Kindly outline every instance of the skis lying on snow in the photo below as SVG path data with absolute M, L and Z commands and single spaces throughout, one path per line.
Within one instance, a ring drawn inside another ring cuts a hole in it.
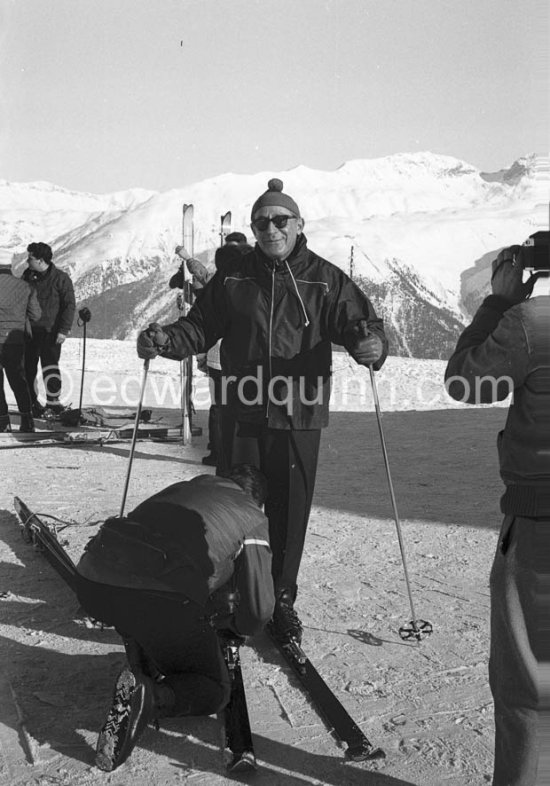
M 224 730 L 223 750 L 229 749 L 231 758 L 227 766 L 230 773 L 241 773 L 256 770 L 256 763 L 241 667 L 239 649 L 239 642 L 227 639 L 222 642 L 222 650 L 229 673 L 231 682 L 231 693 L 229 702 L 223 712 Z
M 375 748 L 360 728 L 351 717 L 345 708 L 315 668 L 298 642 L 292 638 L 288 640 L 277 637 L 271 626 L 266 629 L 271 639 L 297 677 L 302 687 L 328 728 L 334 735 L 338 741 L 346 746 L 345 753 L 346 758 L 353 761 L 360 761 L 380 759 L 385 758 L 385 752 L 380 748 Z
M 21 523 L 22 536 L 25 542 L 32 544 L 36 549 L 43 553 L 45 558 L 67 584 L 76 592 L 78 573 L 75 565 L 67 552 L 59 542 L 54 532 L 35 514 L 29 509 L 21 499 L 14 497 L 14 506 Z
M 130 441 L 130 437 L 116 429 L 85 431 L 50 430 L 26 433 L 17 431 L 0 433 L 0 449 L 12 447 L 25 447 L 43 443 L 54 443 L 60 445 L 66 445 L 80 443 L 99 444 L 124 441 Z

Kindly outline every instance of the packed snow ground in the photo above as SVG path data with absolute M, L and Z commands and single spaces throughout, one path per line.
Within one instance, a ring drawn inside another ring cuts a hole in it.
M 466 408 L 449 401 L 441 385 L 445 362 L 391 358 L 376 376 L 390 461 L 417 615 L 433 623 L 434 634 L 419 645 L 400 641 L 397 629 L 411 617 L 367 372 L 339 353 L 335 357 L 335 393 L 330 425 L 323 433 L 316 490 L 299 583 L 298 610 L 305 624 L 304 643 L 315 664 L 369 739 L 386 750 L 387 759 L 379 764 L 345 763 L 343 753 L 306 700 L 268 641 L 261 636 L 242 652 L 247 695 L 260 768 L 253 782 L 259 786 L 482 786 L 490 782 L 493 728 L 492 705 L 487 676 L 489 572 L 500 521 L 498 501 L 501 491 L 495 443 L 506 414 L 501 408 Z M 0 451 L 0 558 L 3 567 L 0 588 L 0 786 L 198 786 L 227 786 L 216 718 L 163 720 L 159 732 L 147 729 L 127 763 L 110 776 L 92 766 L 95 740 L 111 699 L 112 685 L 124 658 L 119 637 L 113 632 L 86 629 L 75 597 L 38 552 L 21 539 L 13 509 L 14 494 L 50 522 L 50 515 L 69 523 L 58 534 L 75 560 L 105 517 L 118 513 L 128 466 L 129 444 L 12 446 Z M 196 419 L 205 431 L 189 445 L 140 441 L 136 446 L 126 511 L 166 485 L 205 472 L 207 398 Z M 84 405 L 136 405 L 143 367 L 132 342 L 89 341 L 87 348 Z M 179 365 L 173 361 L 152 361 L 146 396 L 146 406 L 169 405 L 157 400 L 165 382 L 179 394 Z M 78 404 L 83 342 L 77 338 L 66 341 L 62 356 L 68 400 Z M 207 387 L 205 377 L 197 374 L 197 392 Z

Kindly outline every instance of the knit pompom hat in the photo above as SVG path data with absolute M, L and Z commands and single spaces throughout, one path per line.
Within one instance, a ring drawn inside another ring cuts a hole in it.
M 277 178 L 269 179 L 268 186 L 268 190 L 263 193 L 256 201 L 253 205 L 251 212 L 251 219 L 253 219 L 256 211 L 265 206 L 275 206 L 284 207 L 293 213 L 296 217 L 300 217 L 300 211 L 294 199 L 288 195 L 283 193 L 283 182 Z

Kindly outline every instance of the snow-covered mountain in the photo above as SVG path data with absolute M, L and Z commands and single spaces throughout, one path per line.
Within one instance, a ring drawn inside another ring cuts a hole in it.
M 263 172 L 252 175 L 224 174 L 184 188 L 161 193 L 137 189 L 104 196 L 71 192 L 47 183 L 0 183 L 0 262 L 35 240 L 44 240 L 53 246 L 57 264 L 71 273 L 79 301 L 92 309 L 91 336 L 122 339 L 150 321 L 175 319 L 174 293 L 166 285 L 177 266 L 172 250 L 181 240 L 181 213 L 184 202 L 195 205 L 195 254 L 209 265 L 219 242 L 219 216 L 231 209 L 234 229 L 248 231 L 251 203 L 265 190 L 268 178 L 277 176 L 300 205 L 310 248 L 349 272 L 353 246 L 353 273 L 387 321 L 395 354 L 432 358 L 445 357 L 488 281 L 488 265 L 499 247 L 522 241 L 531 233 L 548 225 L 549 188 L 545 168 L 535 156 L 527 156 L 496 173 L 484 173 L 456 158 L 428 153 L 393 155 L 382 159 L 349 161 L 330 173 L 300 166 L 285 172 Z

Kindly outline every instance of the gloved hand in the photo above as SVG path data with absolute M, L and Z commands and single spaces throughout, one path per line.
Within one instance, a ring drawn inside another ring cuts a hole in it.
M 383 343 L 379 336 L 369 331 L 366 320 L 360 320 L 351 330 L 352 339 L 350 343 L 349 352 L 359 365 L 370 366 L 380 359 L 383 353 Z
M 199 260 L 192 258 L 188 258 L 186 261 L 186 266 L 188 270 L 194 278 L 196 283 L 202 288 L 208 281 L 213 276 L 204 265 Z
M 207 367 L 207 357 L 205 353 L 201 353 L 196 355 L 197 367 L 198 370 L 205 374 L 208 374 Z
M 59 344 L 63 344 L 65 341 L 67 337 L 67 335 L 63 333 L 59 332 L 57 335 L 56 339 L 56 343 Z
M 152 359 L 158 356 L 169 340 L 168 336 L 162 329 L 158 323 L 151 323 L 147 329 L 138 335 L 137 344 L 137 354 L 142 359 Z
M 538 277 L 536 272 L 523 284 L 523 269 L 519 259 L 521 246 L 515 245 L 502 249 L 492 264 L 492 275 L 491 279 L 492 293 L 507 299 L 512 304 L 517 304 L 523 301 L 531 295 L 535 283 Z
M 178 245 L 175 249 L 175 254 L 179 256 L 181 259 L 185 261 L 190 258 L 190 256 L 183 245 Z

